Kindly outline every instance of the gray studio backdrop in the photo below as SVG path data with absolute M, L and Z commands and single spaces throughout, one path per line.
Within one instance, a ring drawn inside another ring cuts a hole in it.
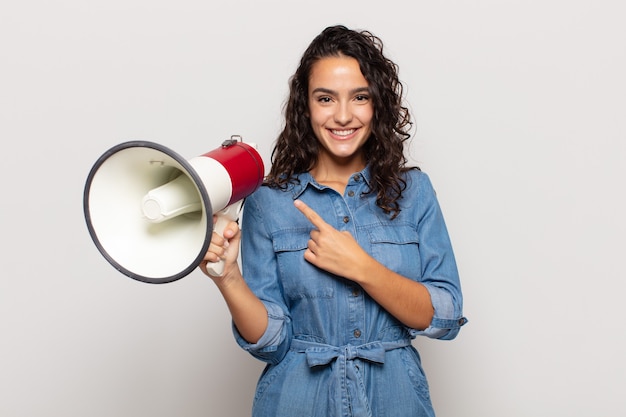
M 158 286 L 133 281 L 116 272 L 98 253 L 87 232 L 82 211 L 82 191 L 90 167 L 105 150 L 122 141 L 143 139 L 159 142 L 190 158 L 212 149 L 234 133 L 258 144 L 267 165 L 273 140 L 279 130 L 287 82 L 308 42 L 327 25 L 342 23 L 354 28 L 368 28 L 384 39 L 389 56 L 397 62 L 416 121 L 410 157 L 432 176 L 457 254 L 470 322 L 454 342 L 417 340 L 430 381 L 433 400 L 440 417 L 623 416 L 626 411 L 622 390 L 626 383 L 625 338 L 622 328 L 624 283 L 626 94 L 625 9 L 621 1 L 544 0 L 518 1 L 268 1 L 30 0 L 0 4 L 0 134 L 3 146 L 1 172 L 2 182 L 0 292 L 0 414 L 4 417 L 153 417 L 248 416 L 255 384 L 262 365 L 240 350 L 232 339 L 228 312 L 211 281 L 197 271 L 175 283 Z

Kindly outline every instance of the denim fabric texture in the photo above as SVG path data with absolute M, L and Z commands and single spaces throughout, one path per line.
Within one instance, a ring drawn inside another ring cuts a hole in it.
M 246 199 L 242 219 L 242 264 L 244 277 L 254 293 L 263 301 L 268 311 L 269 323 L 266 332 L 256 344 L 247 343 L 233 327 L 236 341 L 253 356 L 268 363 L 258 382 L 252 413 L 255 417 L 359 416 L 390 417 L 434 416 L 428 386 L 419 355 L 410 341 L 419 335 L 440 339 L 453 339 L 467 320 L 462 316 L 462 296 L 455 258 L 442 214 L 429 178 L 423 171 L 413 170 L 406 174 L 407 187 L 400 201 L 402 212 L 393 220 L 375 205 L 375 195 L 368 194 L 370 175 L 367 168 L 352 176 L 343 195 L 328 187 L 318 184 L 307 172 L 299 176 L 300 183 L 283 190 L 262 187 Z M 425 285 L 431 296 L 435 314 L 430 327 L 422 331 L 406 327 L 377 304 L 354 282 L 319 269 L 306 261 L 303 256 L 313 226 L 293 204 L 294 199 L 301 199 L 328 223 L 340 231 L 348 231 L 369 254 L 390 269 Z

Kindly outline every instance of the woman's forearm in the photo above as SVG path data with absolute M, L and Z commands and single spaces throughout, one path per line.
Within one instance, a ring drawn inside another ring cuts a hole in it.
M 405 325 L 418 330 L 425 330 L 430 324 L 434 314 L 434 310 L 429 292 L 424 285 L 397 274 L 376 261 L 370 258 L 359 277 L 355 279 L 368 294 L 392 315 Z
M 268 318 L 267 311 L 264 305 L 260 300 L 250 289 L 242 276 L 239 273 L 238 276 L 225 281 L 216 282 L 217 285 L 225 300 L 231 314 L 234 323 L 241 336 L 249 343 L 256 343 L 265 332 L 268 324 Z

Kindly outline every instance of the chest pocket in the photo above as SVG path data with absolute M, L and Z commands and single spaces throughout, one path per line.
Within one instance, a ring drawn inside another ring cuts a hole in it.
M 369 237 L 371 247 L 370 252 L 373 257 L 390 269 L 404 276 L 417 280 L 421 279 L 421 263 L 419 247 L 419 237 L 416 230 L 411 226 L 407 224 L 386 224 L 382 225 L 367 226 L 366 230 Z
M 304 253 L 307 248 L 311 229 L 293 229 L 277 232 L 273 237 L 273 248 L 277 258 L 280 277 L 285 293 L 289 299 L 294 300 L 300 299 L 333 298 L 334 279 L 304 259 Z

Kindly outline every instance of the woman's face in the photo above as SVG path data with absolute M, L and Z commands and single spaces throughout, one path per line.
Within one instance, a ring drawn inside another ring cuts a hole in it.
M 355 58 L 341 56 L 323 58 L 315 63 L 312 67 L 309 79 L 308 92 L 308 101 L 310 121 L 313 130 L 321 145 L 320 158 L 326 158 L 343 163 L 354 161 L 363 164 L 364 159 L 362 147 L 371 134 L 371 122 L 374 112 L 368 89 L 368 84 L 360 70 L 358 62 Z

